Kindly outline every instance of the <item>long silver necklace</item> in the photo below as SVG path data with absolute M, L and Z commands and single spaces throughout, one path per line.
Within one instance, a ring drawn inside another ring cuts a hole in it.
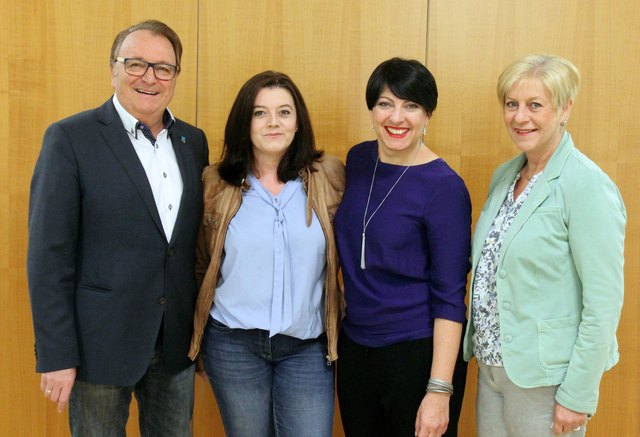
M 363 227 L 361 247 L 361 259 L 360 266 L 362 270 L 366 269 L 365 255 L 366 237 L 366 230 L 371 220 L 407 171 L 413 164 L 423 143 L 421 140 L 412 159 L 386 194 L 368 219 L 367 218 L 367 214 L 369 206 L 377 169 L 380 159 L 378 154 L 375 165 L 369 191 L 366 205 L 363 217 Z

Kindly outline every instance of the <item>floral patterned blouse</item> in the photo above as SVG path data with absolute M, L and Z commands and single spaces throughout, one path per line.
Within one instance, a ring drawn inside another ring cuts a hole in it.
M 522 192 L 514 202 L 514 188 L 521 175 L 519 171 L 510 187 L 503 203 L 490 229 L 484 244 L 476 270 L 473 286 L 472 309 L 472 319 L 475 329 L 473 337 L 473 351 L 478 361 L 491 366 L 503 366 L 500 339 L 500 328 L 497 302 L 496 277 L 500 251 L 504 236 L 510 227 L 520 208 L 528 196 L 537 179 L 542 172 L 535 174 Z

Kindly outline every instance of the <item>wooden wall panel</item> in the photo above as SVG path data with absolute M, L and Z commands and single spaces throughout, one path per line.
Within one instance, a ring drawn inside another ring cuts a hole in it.
M 68 436 L 67 414 L 57 414 L 54 405 L 44 399 L 39 390 L 39 376 L 34 373 L 33 335 L 25 271 L 28 197 L 29 183 L 44 131 L 51 122 L 80 111 L 98 106 L 111 96 L 109 52 L 116 33 L 130 24 L 149 18 L 157 18 L 165 21 L 177 31 L 184 43 L 183 70 L 171 108 L 180 117 L 195 123 L 197 24 L 197 1 L 169 0 L 132 2 L 119 0 L 99 3 L 89 0 L 56 0 L 51 2 L 2 0 L 0 6 L 0 41 L 0 171 L 1 179 L 0 199 L 5 206 L 0 214 L 0 275 L 0 343 L 3 349 L 0 364 L 0 402 L 5 406 L 0 414 L 0 435 L 39 436 Z M 130 429 L 137 428 L 137 415 L 134 407 Z
M 490 177 L 496 166 L 518 153 L 506 134 L 494 88 L 499 74 L 510 62 L 530 53 L 549 53 L 565 56 L 576 64 L 582 73 L 583 81 L 568 127 L 578 147 L 600 165 L 617 183 L 626 202 L 628 217 L 626 252 L 626 296 L 622 319 L 618 332 L 622 357 L 621 363 L 604 377 L 598 413 L 590 424 L 589 436 L 634 435 L 640 433 L 640 419 L 638 415 L 640 376 L 640 344 L 638 332 L 639 288 L 640 209 L 638 192 L 640 155 L 637 147 L 640 137 L 635 120 L 640 92 L 637 78 L 640 68 L 639 30 L 640 4 L 634 1 L 609 2 L 569 0 L 561 2 L 550 0 L 524 1 L 494 0 L 480 4 L 467 0 L 432 0 L 430 4 L 429 25 L 428 64 L 439 84 L 440 103 L 430 127 L 430 140 L 434 148 L 460 171 L 470 190 L 476 220 L 486 196 Z M 471 368 L 461 430 L 463 436 L 474 436 L 473 404 L 475 396 L 475 363 Z
M 404 1 L 401 8 L 389 1 L 375 0 L 342 1 L 338 0 L 316 1 L 257 0 L 252 3 L 249 21 L 246 3 L 237 1 L 225 2 L 201 2 L 198 113 L 198 124 L 205 129 L 212 145 L 212 160 L 218 159 L 228 112 L 241 85 L 254 74 L 270 69 L 284 72 L 291 76 L 301 90 L 309 107 L 319 147 L 339 156 L 345 156 L 349 147 L 357 142 L 373 137 L 364 97 L 366 81 L 377 64 L 391 56 L 404 56 L 424 60 L 426 45 L 426 26 L 427 0 Z
M 22 334 L 16 328 L 19 323 L 16 317 L 19 311 L 25 312 L 16 301 L 19 297 L 15 290 L 20 281 L 11 278 L 12 274 L 20 274 L 19 269 L 11 269 L 11 265 L 16 263 L 15 258 L 8 244 L 14 215 L 10 209 L 6 207 L 0 210 L 0 330 L 2 348 L 0 350 L 0 393 L 5 393 L 0 400 L 4 402 L 12 401 L 18 397 L 23 385 L 30 379 L 19 381 L 27 374 L 19 372 L 20 359 L 15 357 L 21 354 L 21 341 L 17 339 L 10 342 L 7 341 L 9 336 L 18 336 Z M 10 202 L 11 195 L 10 190 L 10 149 L 6 145 L 10 144 L 9 123 L 9 99 L 10 89 L 8 69 L 9 55 L 9 45 L 2 43 L 0 47 L 0 144 L 5 145 L 0 147 L 0 201 L 6 205 L 15 208 Z M 15 13 L 15 4 L 9 4 L 2 8 L 4 12 L 0 16 L 0 41 L 8 41 L 10 32 L 9 26 Z M 9 407 L 0 412 L 0 432 L 4 429 L 2 423 L 6 423 L 15 412 Z

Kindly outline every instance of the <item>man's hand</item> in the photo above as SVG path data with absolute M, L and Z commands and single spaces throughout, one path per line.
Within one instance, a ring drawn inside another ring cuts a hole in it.
M 41 389 L 43 392 L 45 397 L 57 403 L 57 409 L 59 413 L 63 412 L 68 403 L 73 385 L 76 377 L 76 368 L 70 368 L 41 374 Z

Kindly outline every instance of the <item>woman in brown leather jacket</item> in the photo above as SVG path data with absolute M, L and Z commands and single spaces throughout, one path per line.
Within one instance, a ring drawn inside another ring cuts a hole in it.
M 197 276 L 201 285 L 197 301 L 190 357 L 195 360 L 200 352 L 221 413 L 226 434 L 230 436 L 331 436 L 333 423 L 334 371 L 338 325 L 341 315 L 342 299 L 337 278 L 338 264 L 333 231 L 333 217 L 344 191 L 344 167 L 340 160 L 317 151 L 306 105 L 296 85 L 284 74 L 267 70 L 251 78 L 241 89 L 231 110 L 225 130 L 225 142 L 221 162 L 206 168 L 203 175 L 204 191 L 204 209 L 197 255 Z

